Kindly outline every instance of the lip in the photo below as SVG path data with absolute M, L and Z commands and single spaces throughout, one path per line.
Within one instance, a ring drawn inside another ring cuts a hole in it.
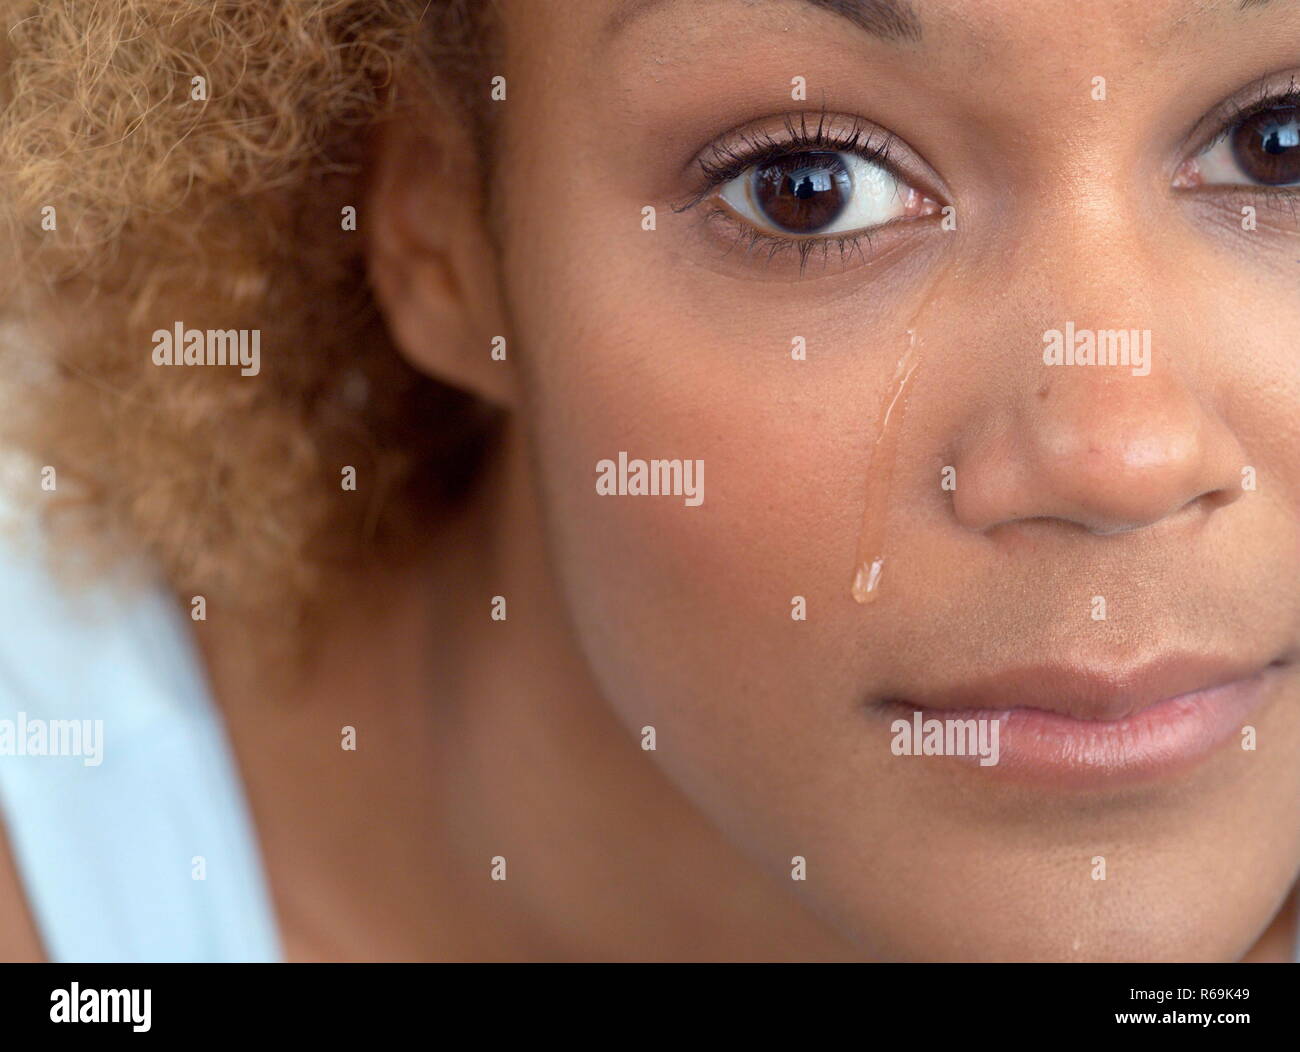
M 1190 769 L 1238 736 L 1249 719 L 1270 697 L 1286 661 L 1244 663 L 1196 655 L 1174 655 L 1129 668 L 1057 664 L 1011 669 L 961 685 L 905 697 L 894 694 L 882 702 L 882 710 L 896 717 L 919 713 L 922 720 L 997 720 L 1000 751 L 997 764 L 979 768 L 992 775 L 1061 788 L 1101 788 L 1172 776 Z M 958 757 L 979 764 L 978 755 Z

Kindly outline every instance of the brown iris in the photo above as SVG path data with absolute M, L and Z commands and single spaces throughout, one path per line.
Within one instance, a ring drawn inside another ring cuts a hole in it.
M 1300 182 L 1300 108 L 1278 108 L 1258 113 L 1241 122 L 1232 133 L 1231 143 L 1234 156 L 1243 171 L 1257 182 L 1268 185 L 1284 185 Z
M 756 170 L 753 177 L 753 198 L 763 214 L 775 226 L 790 233 L 813 234 L 831 224 L 849 202 L 852 189 L 852 175 L 836 153 L 802 153 L 788 156 L 771 162 Z

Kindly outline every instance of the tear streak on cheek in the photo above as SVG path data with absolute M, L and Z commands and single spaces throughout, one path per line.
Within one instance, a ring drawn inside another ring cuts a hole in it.
M 885 547 L 892 478 L 897 457 L 899 438 L 907 408 L 908 388 L 921 359 L 916 329 L 908 329 L 906 347 L 898 362 L 893 379 L 882 403 L 867 469 L 865 507 L 857 547 L 855 567 L 850 591 L 854 600 L 860 604 L 870 603 L 878 597 L 886 556 Z

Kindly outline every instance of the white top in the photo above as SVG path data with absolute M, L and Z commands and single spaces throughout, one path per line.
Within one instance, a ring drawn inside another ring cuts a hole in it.
M 184 617 L 158 590 L 138 594 L 102 585 L 90 591 L 62 592 L 35 553 L 5 537 L 0 543 L 0 818 L 48 958 L 57 962 L 222 962 L 279 960 L 281 953 L 253 828 L 222 722 L 208 695 Z M 84 721 L 74 733 L 69 722 Z

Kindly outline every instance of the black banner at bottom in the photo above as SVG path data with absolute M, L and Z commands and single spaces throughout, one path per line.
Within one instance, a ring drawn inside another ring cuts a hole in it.
M 1298 969 L 1285 965 L 500 965 L 58 965 L 0 965 L 0 1011 L 9 1048 L 70 1036 L 93 1041 L 113 1033 L 132 1040 L 262 1037 L 380 1040 L 409 1034 L 491 1040 L 510 1036 L 655 1040 L 761 1037 L 768 1041 L 860 1033 L 862 1038 L 898 1033 L 919 1037 L 1086 1036 L 1128 1031 L 1185 1035 L 1195 1030 L 1230 1039 L 1233 1031 L 1295 1039 Z

